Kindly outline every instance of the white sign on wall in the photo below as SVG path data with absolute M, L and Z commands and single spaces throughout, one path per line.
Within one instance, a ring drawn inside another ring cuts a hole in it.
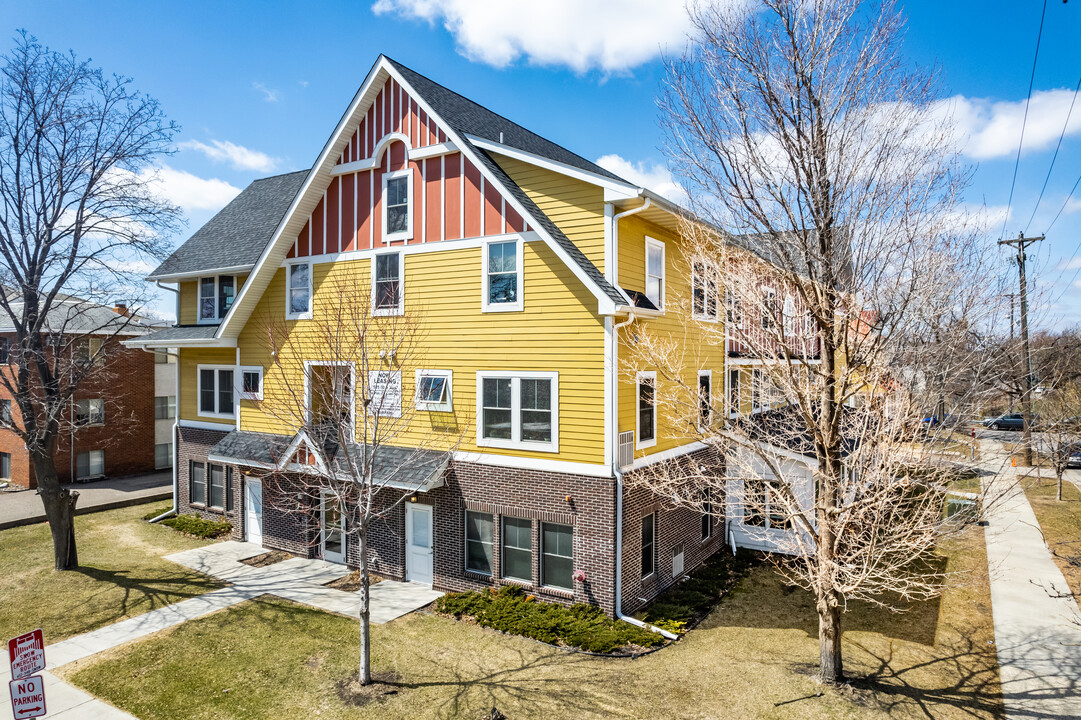
M 400 371 L 369 371 L 368 389 L 370 394 L 372 413 L 377 416 L 397 418 L 401 417 L 402 389 L 402 375 Z

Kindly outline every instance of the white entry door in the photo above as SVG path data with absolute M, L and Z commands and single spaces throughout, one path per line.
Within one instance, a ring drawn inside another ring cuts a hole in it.
M 321 546 L 323 559 L 330 562 L 345 563 L 345 539 L 344 516 L 337 498 L 329 494 L 323 496 L 321 519 Z
M 406 581 L 430 585 L 433 581 L 433 506 L 414 503 L 408 503 L 406 507 Z
M 244 528 L 246 541 L 261 545 L 262 541 L 262 490 L 261 481 L 251 478 L 246 478 L 245 505 L 245 515 Z

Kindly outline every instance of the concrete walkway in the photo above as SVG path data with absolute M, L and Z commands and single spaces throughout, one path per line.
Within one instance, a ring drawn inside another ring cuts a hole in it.
M 1081 614 L 1074 598 L 1058 596 L 1069 589 L 1044 540 L 1034 513 L 1018 481 L 1021 469 L 1010 467 L 1001 444 L 984 441 L 981 450 L 984 468 L 998 472 L 990 482 L 987 495 L 994 500 L 988 508 L 985 535 L 990 574 L 992 608 L 1003 695 L 1008 719 L 1035 718 L 1081 718 Z
M 159 500 L 172 499 L 172 477 L 170 469 L 166 471 L 83 483 L 64 485 L 80 494 L 76 509 L 77 514 L 92 512 Z M 0 491 L 0 530 L 46 521 L 41 500 L 35 490 Z
M 359 617 L 358 599 L 355 593 L 324 587 L 325 583 L 341 578 L 351 572 L 347 567 L 318 560 L 292 558 L 260 569 L 239 562 L 267 551 L 255 544 L 227 541 L 168 556 L 169 560 L 229 582 L 230 586 L 168 606 L 47 646 L 45 651 L 48 668 L 53 669 L 254 598 L 268 594 L 344 615 Z M 48 713 L 47 717 L 68 720 L 135 720 L 132 716 L 64 682 L 47 671 L 43 674 Z M 429 604 L 443 594 L 423 586 L 385 580 L 371 587 L 371 623 L 385 623 Z M 10 671 L 4 645 L 4 664 L 0 671 L 0 706 L 10 707 L 9 685 Z

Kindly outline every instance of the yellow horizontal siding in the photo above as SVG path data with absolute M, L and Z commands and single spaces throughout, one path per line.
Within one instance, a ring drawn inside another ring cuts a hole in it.
M 199 416 L 197 410 L 197 365 L 233 365 L 235 361 L 235 350 L 231 348 L 180 348 L 178 362 L 179 389 L 178 408 L 178 418 L 186 420 L 220 423 L 224 425 L 235 425 L 235 420 L 205 417 Z
M 535 165 L 507 157 L 495 155 L 497 162 L 527 195 L 600 270 L 604 272 L 604 201 L 602 188 Z
M 544 243 L 526 243 L 524 254 L 524 312 L 482 313 L 482 250 L 474 248 L 404 255 L 405 312 L 422 320 L 422 338 L 414 358 L 401 365 L 403 385 L 403 416 L 411 413 L 416 368 L 452 370 L 453 413 L 415 412 L 410 430 L 386 442 L 405 446 L 419 444 L 433 428 L 457 423 L 463 432 L 460 450 L 587 463 L 603 463 L 604 442 L 604 323 L 594 314 L 595 300 Z M 238 339 L 242 365 L 271 366 L 267 327 L 276 325 L 281 331 L 281 365 L 266 372 L 263 403 L 242 402 L 241 424 L 244 430 L 285 433 L 295 404 L 288 401 L 288 386 L 302 388 L 301 361 L 333 360 L 319 334 L 321 317 L 345 288 L 355 293 L 357 285 L 367 290 L 370 276 L 369 259 L 316 264 L 313 273 L 315 321 L 284 321 L 285 273 L 279 270 Z M 559 453 L 476 446 L 476 371 L 554 371 L 559 373 Z M 457 433 L 435 433 L 444 440 L 457 438 Z M 289 373 L 289 382 L 282 381 L 281 372 Z
M 637 389 L 633 374 L 637 370 L 649 371 L 657 369 L 650 366 L 636 367 L 627 343 L 630 333 L 642 327 L 652 334 L 679 338 L 685 354 L 680 376 L 689 388 L 697 389 L 698 370 L 712 370 L 712 394 L 715 418 L 725 411 L 724 398 L 725 347 L 721 344 L 713 344 L 699 332 L 694 324 L 686 324 L 678 314 L 691 303 L 692 281 L 689 264 L 684 254 L 680 237 L 657 225 L 633 216 L 621 221 L 619 229 L 619 284 L 623 287 L 640 291 L 645 290 L 645 239 L 647 235 L 665 244 L 666 315 L 660 317 L 640 318 L 620 331 L 618 399 L 618 428 L 620 432 L 636 431 Z M 658 410 L 657 445 L 635 452 L 636 457 L 662 452 L 695 441 L 696 435 L 685 429 L 675 429 L 663 410 Z M 679 392 L 679 385 L 673 381 L 667 381 L 658 374 L 658 397 L 663 407 L 664 395 Z M 723 323 L 710 326 L 723 333 Z

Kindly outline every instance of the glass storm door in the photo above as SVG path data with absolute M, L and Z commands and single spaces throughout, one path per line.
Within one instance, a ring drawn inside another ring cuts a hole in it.
M 414 503 L 409 503 L 406 507 L 406 581 L 430 585 L 433 581 L 433 515 L 432 506 Z
M 323 559 L 330 562 L 345 563 L 344 522 L 344 518 L 338 499 L 331 495 L 324 495 L 322 509 L 322 530 L 321 534 Z

